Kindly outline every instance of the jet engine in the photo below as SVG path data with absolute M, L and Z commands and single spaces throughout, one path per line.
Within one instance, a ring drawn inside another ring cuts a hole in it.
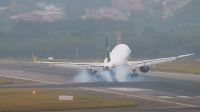
M 142 66 L 141 68 L 140 66 L 140 71 L 144 73 L 146 73 L 150 70 L 149 66 Z

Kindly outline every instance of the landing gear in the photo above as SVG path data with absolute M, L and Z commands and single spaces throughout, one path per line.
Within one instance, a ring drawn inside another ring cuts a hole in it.
M 133 70 L 132 74 L 131 72 L 131 78 L 133 79 L 138 77 L 138 73 L 136 73 L 136 70 Z
M 116 82 L 115 73 L 115 72 L 107 67 L 103 69 L 104 73 L 103 71 L 104 76 L 102 77 L 106 78 L 107 77 L 110 81 L 112 81 Z M 106 80 L 107 80 L 107 79 L 103 79 Z M 108 78 L 108 77 L 109 77 L 110 78 Z
M 102 70 L 109 72 L 112 76 L 115 75 L 115 72 L 107 67 L 106 67 Z
M 91 77 L 89 78 L 93 81 L 98 81 L 102 79 L 98 73 L 97 72 L 99 71 L 91 69 L 87 69 L 87 74 Z
M 132 73 L 131 76 L 131 78 L 137 78 L 138 77 L 138 73 Z
M 87 72 L 92 75 L 96 75 L 97 71 L 96 70 L 88 69 L 87 68 Z

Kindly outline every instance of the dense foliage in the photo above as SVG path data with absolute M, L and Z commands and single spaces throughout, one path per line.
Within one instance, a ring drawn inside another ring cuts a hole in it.
M 26 58 L 31 56 L 31 51 L 41 57 L 53 56 L 59 58 L 100 58 L 105 56 L 105 33 L 110 34 L 110 49 L 115 45 L 115 39 L 113 33 L 117 31 L 122 31 L 122 41 L 127 44 L 132 48 L 134 57 L 138 57 L 147 58 L 147 57 L 172 56 L 187 53 L 196 53 L 199 57 L 200 39 L 200 16 L 199 9 L 200 1 L 194 0 L 182 9 L 177 11 L 175 15 L 166 20 L 159 19 L 160 12 L 155 12 L 155 15 L 144 12 L 133 13 L 128 21 L 104 19 L 92 19 L 82 20 L 79 18 L 81 13 L 87 8 L 99 7 L 110 3 L 106 1 L 99 2 L 91 0 L 87 0 L 89 4 L 84 4 L 79 0 L 76 1 L 72 0 L 57 0 L 66 3 L 65 11 L 66 15 L 66 19 L 53 22 L 46 22 L 15 20 L 9 20 L 8 17 L 12 14 L 18 11 L 23 11 L 28 7 L 24 7 L 14 11 L 10 10 L 6 13 L 0 13 L 0 57 L 12 57 L 17 58 L 21 57 Z M 34 1 L 30 1 L 25 3 L 30 4 Z M 50 2 L 55 3 L 55 1 L 47 1 Z M 72 4 L 67 7 L 68 3 Z M 3 4 L 10 4 L 8 3 L 2 3 Z

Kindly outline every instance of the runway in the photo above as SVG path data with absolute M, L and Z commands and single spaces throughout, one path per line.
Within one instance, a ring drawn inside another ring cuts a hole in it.
M 35 83 L 27 84 L 3 85 L 0 88 L 62 88 L 71 89 L 69 88 L 81 89 L 85 91 L 95 92 L 99 94 L 117 95 L 120 97 L 127 97 L 132 99 L 138 103 L 138 106 L 135 108 L 105 109 L 94 109 L 98 112 L 105 111 L 126 111 L 147 112 L 145 111 L 152 112 L 158 111 L 169 112 L 175 112 L 179 111 L 184 112 L 196 112 L 200 111 L 200 76 L 196 75 L 187 74 L 169 73 L 156 72 L 152 72 L 145 74 L 140 74 L 138 78 L 133 81 L 129 82 L 94 82 L 82 83 L 74 82 L 74 77 L 78 71 L 71 69 L 63 68 L 59 68 L 54 66 L 43 64 L 36 64 L 25 62 L 4 62 L 0 62 L 0 77 L 16 78 L 22 80 L 31 81 Z M 80 110 L 82 111 L 91 112 L 95 110 Z M 74 110 L 74 112 L 81 111 L 79 110 Z

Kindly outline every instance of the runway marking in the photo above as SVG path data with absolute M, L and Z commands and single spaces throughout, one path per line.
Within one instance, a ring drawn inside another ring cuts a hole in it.
M 37 80 L 26 78 L 19 77 L 11 76 L 4 75 L 0 75 L 2 77 L 11 78 L 24 80 L 31 81 L 44 83 L 49 84 L 63 84 L 61 83 L 51 82 L 47 81 Z
M 87 87 L 81 87 L 84 89 L 93 91 L 102 92 L 106 93 L 119 95 L 123 96 L 127 96 L 137 98 L 148 100 L 153 101 L 161 102 L 165 103 L 174 104 L 182 106 L 191 107 L 200 107 L 200 106 L 196 105 L 189 104 L 176 102 L 165 100 L 152 98 L 146 97 L 135 95 L 131 95 L 123 93 L 108 91 L 100 89 L 89 88 Z
M 167 99 L 171 99 L 175 97 L 167 96 L 157 96 L 160 98 Z
M 189 99 L 193 97 L 187 96 L 176 96 L 179 98 Z
M 139 91 L 137 92 L 142 91 L 146 91 L 147 89 L 134 88 L 109 88 L 109 89 L 121 91 Z

